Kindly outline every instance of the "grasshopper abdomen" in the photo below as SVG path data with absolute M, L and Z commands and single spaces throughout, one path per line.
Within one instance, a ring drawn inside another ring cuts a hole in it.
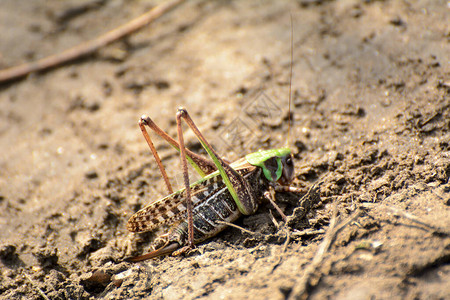
M 235 221 L 242 215 L 229 191 L 224 184 L 219 191 L 209 196 L 208 196 L 206 200 L 196 206 L 193 211 L 194 219 L 193 218 L 194 232 L 194 242 L 198 243 L 218 234 L 220 232 L 228 226 L 222 222 L 230 223 Z M 261 179 L 261 169 L 256 166 L 253 170 L 243 176 L 251 185 L 253 194 L 257 200 L 262 199 L 262 192 L 266 187 L 266 182 Z M 183 238 L 180 242 L 182 247 L 185 243 L 184 238 L 187 238 L 187 228 L 182 237 L 178 232 L 185 227 L 183 223 L 187 221 L 183 221 L 177 233 L 179 237 L 173 236 L 172 239 Z

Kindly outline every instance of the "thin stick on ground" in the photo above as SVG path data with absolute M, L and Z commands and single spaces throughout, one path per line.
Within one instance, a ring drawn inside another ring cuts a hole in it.
M 171 10 L 184 1 L 185 0 L 171 0 L 173 1 L 163 2 L 146 13 L 138 17 L 123 25 L 118 27 L 95 39 L 81 44 L 57 54 L 46 57 L 36 61 L 27 63 L 9 68 L 0 70 L 0 83 L 25 76 L 33 72 L 42 71 L 66 63 L 93 53 L 99 49 L 130 34 L 135 32 L 145 26 L 149 24 Z
M 324 258 L 325 253 L 327 252 L 331 245 L 337 233 L 354 220 L 362 213 L 359 209 L 351 216 L 346 220 L 338 225 L 337 224 L 337 205 L 336 203 L 333 209 L 333 213 L 328 230 L 327 231 L 324 239 L 320 245 L 311 263 L 304 271 L 304 273 L 300 280 L 295 284 L 293 289 L 289 297 L 290 300 L 297 299 L 303 299 L 307 298 L 307 291 L 310 284 L 312 278 L 316 272 L 319 268 Z

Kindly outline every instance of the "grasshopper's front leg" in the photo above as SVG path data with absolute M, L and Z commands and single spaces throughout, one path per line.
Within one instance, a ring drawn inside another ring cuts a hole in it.
M 272 205 L 278 212 L 283 219 L 284 223 L 289 227 L 293 227 L 301 221 L 306 215 L 310 210 L 312 206 L 320 201 L 320 188 L 324 181 L 319 181 L 311 186 L 308 190 L 306 189 L 299 188 L 276 184 L 270 185 L 270 190 L 265 192 L 264 196 Z M 275 202 L 274 192 L 290 192 L 294 193 L 305 194 L 299 199 L 298 205 L 290 216 L 286 216 Z

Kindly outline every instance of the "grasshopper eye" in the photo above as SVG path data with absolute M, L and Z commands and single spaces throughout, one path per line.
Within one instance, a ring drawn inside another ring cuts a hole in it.
M 289 156 L 286 160 L 287 165 L 293 165 L 293 161 L 291 156 Z

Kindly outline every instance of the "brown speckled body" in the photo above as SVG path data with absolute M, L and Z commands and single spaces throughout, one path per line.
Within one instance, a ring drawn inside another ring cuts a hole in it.
M 191 185 L 193 208 L 194 243 L 198 243 L 215 235 L 227 227 L 227 225 L 216 221 L 234 222 L 242 215 L 229 191 L 223 181 L 220 175 L 214 173 L 204 179 Z M 184 193 L 184 188 L 158 201 L 154 202 L 143 208 L 132 216 L 128 222 L 127 227 L 130 232 L 140 232 L 149 231 L 164 225 L 174 225 L 171 230 L 168 237 L 165 241 L 169 243 L 175 242 L 182 246 L 187 245 L 188 229 L 188 225 L 185 219 L 186 207 Z M 249 184 L 252 190 L 255 199 L 261 199 L 263 191 L 267 189 L 268 182 L 262 175 L 262 169 L 248 164 L 240 165 L 235 169 Z

